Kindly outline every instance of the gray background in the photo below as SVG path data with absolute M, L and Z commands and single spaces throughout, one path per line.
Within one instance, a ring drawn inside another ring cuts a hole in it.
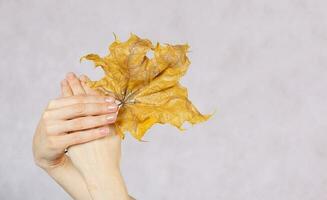
M 186 133 L 180 134 L 178 130 L 169 126 L 155 126 L 145 138 L 149 143 L 139 143 L 128 136 L 124 142 L 122 168 L 130 193 L 138 199 L 216 200 L 327 200 L 327 150 L 326 146 L 327 88 L 327 60 L 325 51 L 327 43 L 327 1 L 283 0 L 232 0 L 210 1 L 92 1 L 18 1 L 0 0 L 0 104 L 1 108 L 0 125 L 0 199 L 55 199 L 71 199 L 46 174 L 34 165 L 31 150 L 31 141 L 36 124 L 44 107 L 50 99 L 57 97 L 59 93 L 59 82 L 68 71 L 88 74 L 93 78 L 101 77 L 101 71 L 93 69 L 90 63 L 79 63 L 79 58 L 86 53 L 94 52 L 105 56 L 108 44 L 113 42 L 113 31 L 125 41 L 131 31 L 142 37 L 165 43 L 188 43 L 192 46 L 190 56 L 192 64 L 182 83 L 189 88 L 190 98 L 201 111 L 208 113 L 217 110 L 216 115 L 208 122 L 189 128 Z

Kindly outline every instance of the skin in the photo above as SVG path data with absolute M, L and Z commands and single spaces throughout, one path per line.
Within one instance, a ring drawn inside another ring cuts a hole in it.
M 117 115 L 119 102 L 115 101 L 114 97 L 102 96 L 84 84 L 88 77 L 83 76 L 78 79 L 74 73 L 68 73 L 65 79 L 61 83 L 61 97 L 50 101 L 42 115 L 34 135 L 33 144 L 33 152 L 35 163 L 49 174 L 72 198 L 84 200 L 91 199 L 133 199 L 128 196 L 126 187 L 120 172 L 121 140 L 119 136 L 114 133 L 114 129 L 110 125 L 115 122 Z M 104 147 L 103 151 L 109 153 L 97 164 L 107 168 L 108 173 L 104 174 L 97 174 L 97 168 L 93 169 L 92 175 L 85 169 L 85 163 L 91 163 L 88 159 L 97 155 L 82 156 L 81 152 L 91 152 L 86 149 Z M 64 152 L 68 148 L 68 155 Z M 102 187 L 107 185 L 111 187 Z

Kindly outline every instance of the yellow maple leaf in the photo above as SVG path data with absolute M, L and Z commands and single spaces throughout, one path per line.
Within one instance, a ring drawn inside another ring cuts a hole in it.
M 158 42 L 155 47 L 148 39 L 142 39 L 132 33 L 130 37 L 126 42 L 121 42 L 116 36 L 114 41 L 109 48 L 109 55 L 102 57 L 95 54 L 89 54 L 83 57 L 88 60 L 93 61 L 96 67 L 101 66 L 106 75 L 100 80 L 87 82 L 89 86 L 105 94 L 113 94 L 116 98 L 122 102 L 115 126 L 117 132 L 123 137 L 126 132 L 130 132 L 136 139 L 141 140 L 147 130 L 156 123 L 164 124 L 168 123 L 182 130 L 183 123 L 187 121 L 193 124 L 206 121 L 211 115 L 202 115 L 195 107 L 188 98 L 187 89 L 179 84 L 179 80 L 186 72 L 189 66 L 190 62 L 187 56 L 189 45 L 160 45 Z M 153 52 L 153 58 L 149 58 L 146 54 L 151 51 Z

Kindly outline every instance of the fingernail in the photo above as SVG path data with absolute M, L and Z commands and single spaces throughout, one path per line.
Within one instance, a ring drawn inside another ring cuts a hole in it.
M 109 128 L 107 127 L 103 127 L 99 129 L 101 135 L 105 135 L 109 134 Z
M 116 118 L 116 114 L 109 114 L 111 115 L 107 115 L 106 119 L 108 120 L 106 121 L 114 121 Z
M 117 109 L 117 105 L 113 104 L 109 104 L 111 105 L 108 105 L 107 109 L 109 110 L 107 111 L 116 111 Z
M 112 97 L 107 97 L 105 100 L 107 102 L 112 103 L 116 100 Z
M 120 105 L 121 103 L 122 102 L 117 99 L 115 101 L 116 106 L 117 105 Z

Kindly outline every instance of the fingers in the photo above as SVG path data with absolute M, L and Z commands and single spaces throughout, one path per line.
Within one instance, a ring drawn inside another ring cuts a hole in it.
M 82 86 L 80 81 L 76 76 L 74 73 L 71 72 L 66 75 L 66 80 L 67 78 L 70 87 L 73 93 L 73 95 L 84 95 L 86 94 Z
M 118 109 L 118 105 L 114 103 L 78 103 L 76 104 L 75 104 L 59 108 L 50 110 L 47 110 L 44 114 L 44 118 L 49 119 L 59 120 L 63 120 L 72 119 L 78 117 L 94 115 L 101 115 L 111 113 L 115 113 Z
M 78 131 L 70 134 L 58 136 L 51 136 L 50 135 L 52 143 L 51 141 L 52 146 L 53 146 L 62 150 L 71 146 L 75 145 L 92 141 L 106 136 L 109 135 L 110 131 L 108 126 L 104 126 L 98 128 L 82 131 Z
M 59 134 L 70 132 L 84 130 L 98 127 L 114 123 L 115 122 L 117 117 L 117 113 L 111 113 L 109 114 L 96 116 L 92 116 L 82 117 L 74 119 L 63 121 L 53 121 L 53 123 L 47 125 L 47 133 L 51 135 L 61 135 Z
M 112 97 L 108 96 L 72 96 L 68 97 L 51 100 L 48 105 L 48 109 L 55 109 L 75 104 L 95 103 L 112 103 L 116 100 Z
M 62 136 L 63 141 L 64 139 L 64 144 L 67 149 L 70 145 L 71 146 L 79 144 L 84 143 L 98 139 L 104 137 L 108 135 L 110 131 L 108 126 L 104 126 L 99 128 L 82 131 L 75 132 L 71 134 L 69 134 Z
M 67 80 L 65 78 L 61 83 L 61 95 L 64 97 L 72 96 L 73 94 L 73 93 L 69 85 Z
M 85 75 L 81 75 L 79 78 L 81 82 L 81 84 L 83 88 L 86 93 L 86 94 L 91 95 L 100 95 L 97 91 L 90 88 L 86 83 L 88 80 L 89 82 L 89 78 Z

